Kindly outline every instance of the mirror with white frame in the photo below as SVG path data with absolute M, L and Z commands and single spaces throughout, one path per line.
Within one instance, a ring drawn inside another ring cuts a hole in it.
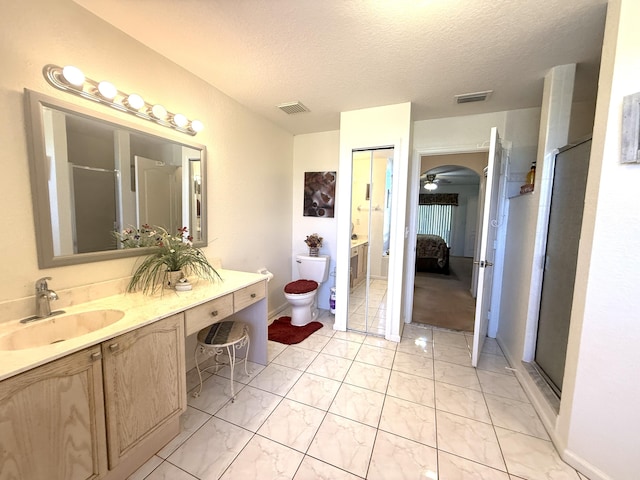
M 129 228 L 139 228 L 145 224 L 162 227 L 172 234 L 179 229 L 186 226 L 195 246 L 205 246 L 207 242 L 205 184 L 206 170 L 204 146 L 172 136 L 160 136 L 153 131 L 98 112 L 25 89 L 25 97 L 29 127 L 31 180 L 39 264 L 40 268 L 77 264 L 147 254 L 148 248 L 124 248 L 113 233 Z

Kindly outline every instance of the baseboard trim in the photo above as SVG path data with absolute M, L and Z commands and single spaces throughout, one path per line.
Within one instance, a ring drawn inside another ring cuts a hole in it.
M 401 335 L 388 335 L 390 336 L 385 336 L 385 339 L 391 341 L 398 343 L 401 341 Z
M 548 403 L 548 399 L 541 392 L 537 383 L 531 376 L 520 359 L 515 358 L 506 345 L 501 341 L 499 337 L 495 338 L 501 348 L 508 362 L 512 367 L 519 381 L 541 420 L 554 445 L 559 452 L 564 449 L 564 444 L 560 450 L 558 437 L 554 441 L 555 433 L 555 429 L 558 413 L 558 409 Z
M 614 480 L 614 478 L 609 476 L 586 461 L 581 457 L 577 455 L 569 449 L 565 449 L 560 455 L 562 459 L 590 480 Z
M 270 324 L 284 312 L 288 307 L 289 306 L 287 302 L 286 302 L 268 312 L 268 324 Z

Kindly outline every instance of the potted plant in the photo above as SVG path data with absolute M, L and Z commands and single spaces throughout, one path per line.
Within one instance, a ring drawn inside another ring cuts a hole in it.
M 309 256 L 318 256 L 319 249 L 322 245 L 323 238 L 316 233 L 306 236 L 305 242 L 309 248 Z
M 188 235 L 187 227 L 179 228 L 177 234 L 171 235 L 165 228 L 145 225 L 140 228 L 128 228 L 121 233 L 114 232 L 116 237 L 122 244 L 126 248 L 150 247 L 152 252 L 137 266 L 127 287 L 129 293 L 140 289 L 146 294 L 154 293 L 162 287 L 174 288 L 176 284 L 183 276 L 193 274 L 199 277 L 212 281 L 220 278 L 219 274 L 209 262 L 203 252 L 192 245 L 192 237 Z

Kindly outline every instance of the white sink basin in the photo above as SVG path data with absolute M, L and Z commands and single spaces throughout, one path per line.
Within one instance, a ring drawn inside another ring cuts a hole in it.
M 124 317 L 124 311 L 107 309 L 53 317 L 41 320 L 37 320 L 26 326 L 0 337 L 0 350 L 20 350 L 45 346 L 71 339 L 94 332 L 111 325 L 120 320 Z

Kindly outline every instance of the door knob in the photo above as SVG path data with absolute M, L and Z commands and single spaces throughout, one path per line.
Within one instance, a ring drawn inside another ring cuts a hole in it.
M 474 261 L 473 264 L 478 265 L 482 268 L 494 266 L 494 263 L 483 260 L 480 261 Z

